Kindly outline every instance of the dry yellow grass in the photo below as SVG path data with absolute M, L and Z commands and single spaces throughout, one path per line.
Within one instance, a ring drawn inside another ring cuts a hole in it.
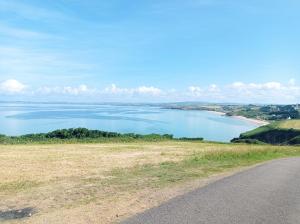
M 110 223 L 116 216 L 116 203 L 123 198 L 127 201 L 129 197 L 134 201 L 135 197 L 131 197 L 132 193 L 120 192 L 112 187 L 95 188 L 89 180 L 94 179 L 109 178 L 108 173 L 115 168 L 125 168 L 132 167 L 139 164 L 151 163 L 153 164 L 165 161 L 173 161 L 180 160 L 186 155 L 190 153 L 193 147 L 183 150 L 181 143 L 136 143 L 128 144 L 112 143 L 108 144 L 40 145 L 20 145 L 0 146 L 0 162 L 1 166 L 0 173 L 1 187 L 0 196 L 2 199 L 0 203 L 0 208 L 2 211 L 12 208 L 20 209 L 28 206 L 38 208 L 38 214 L 29 219 L 24 219 L 23 223 L 40 223 L 43 219 L 52 220 L 52 223 L 61 223 L 60 220 L 64 219 L 66 223 L 86 223 L 85 221 L 94 219 L 94 223 Z M 121 208 L 123 203 L 118 203 Z
M 143 175 L 143 169 L 147 172 L 154 172 L 149 168 L 145 167 L 136 174 L 137 178 L 131 178 L 135 173 L 135 167 L 140 167 L 145 164 L 159 164 L 170 161 L 179 162 L 196 153 L 219 151 L 240 151 L 252 149 L 256 150 L 267 146 L 255 146 L 208 143 L 182 142 L 171 141 L 167 142 L 124 143 L 57 145 L 18 145 L 0 146 L 0 211 L 33 207 L 38 212 L 31 217 L 17 220 L 7 220 L 8 223 L 111 223 L 122 218 L 158 204 L 192 187 L 199 186 L 200 182 L 192 182 L 196 179 L 190 179 L 186 181 L 179 181 L 167 186 L 163 184 L 151 186 L 148 177 Z M 130 178 L 128 182 L 126 178 L 127 172 Z
M 277 127 L 287 129 L 293 128 L 294 129 L 300 130 L 300 119 L 295 120 L 293 119 L 294 120 L 290 120 L 280 121 L 277 126 Z

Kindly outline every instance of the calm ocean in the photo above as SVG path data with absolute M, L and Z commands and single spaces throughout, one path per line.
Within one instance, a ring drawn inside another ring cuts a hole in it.
M 53 104 L 31 103 L 0 103 L 0 133 L 8 135 L 18 135 L 32 133 L 48 132 L 57 129 L 66 128 L 85 127 L 90 129 L 94 129 L 124 133 L 132 133 L 147 134 L 151 133 L 166 134 L 172 134 L 176 137 L 202 137 L 207 140 L 222 141 L 228 141 L 233 138 L 239 136 L 239 134 L 257 127 L 257 125 L 253 123 L 235 118 L 223 116 L 218 114 L 206 111 L 191 111 L 164 109 L 153 106 L 145 106 L 97 104 Z

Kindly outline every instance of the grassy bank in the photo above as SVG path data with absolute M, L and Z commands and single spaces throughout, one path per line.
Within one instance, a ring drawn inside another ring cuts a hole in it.
M 6 221 L 13 223 L 41 223 L 43 219 L 53 223 L 100 223 L 110 223 L 158 204 L 177 195 L 197 180 L 209 177 L 215 174 L 221 173 L 273 159 L 294 156 L 300 156 L 300 147 L 257 145 L 229 144 L 206 143 L 185 141 L 173 141 L 120 143 L 60 145 L 0 145 L 0 162 L 1 166 L 0 175 L 0 195 L 1 199 L 0 206 L 1 211 L 31 207 L 38 212 L 29 218 Z

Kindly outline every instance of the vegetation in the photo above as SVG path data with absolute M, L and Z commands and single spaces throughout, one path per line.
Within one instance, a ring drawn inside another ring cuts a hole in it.
M 120 142 L 145 141 L 162 141 L 175 139 L 173 135 L 165 134 L 161 135 L 157 134 L 151 134 L 143 135 L 131 133 L 123 134 L 118 133 L 114 132 L 108 132 L 96 130 L 91 130 L 84 128 L 71 128 L 69 129 L 63 129 L 57 130 L 47 133 L 30 134 L 18 136 L 10 136 L 0 135 L 0 144 L 16 144 L 39 143 L 87 143 L 113 142 Z M 176 140 L 189 141 L 202 141 L 204 138 L 180 138 Z
M 87 219 L 92 223 L 112 223 L 120 221 L 120 219 L 161 203 L 183 192 L 187 189 L 192 189 L 199 186 L 199 179 L 226 172 L 228 175 L 234 169 L 255 164 L 272 159 L 294 156 L 300 156 L 300 147 L 263 145 L 225 144 L 188 141 L 162 141 L 158 142 L 140 141 L 139 142 L 121 143 L 49 145 L 0 145 L 0 163 L 5 169 L 0 169 L 0 194 L 2 206 L 1 210 L 6 211 L 12 208 L 19 209 L 30 206 L 35 208 L 38 213 L 33 215 L 29 218 L 16 220 L 20 223 L 41 223 L 45 220 L 50 223 L 85 223 Z
M 214 104 L 192 103 L 176 103 L 172 104 L 167 104 L 163 107 L 169 109 L 192 110 L 201 110 L 221 112 L 226 114 L 228 116 L 242 116 L 248 118 L 258 119 L 263 120 L 268 120 L 272 121 L 276 120 L 293 119 L 300 119 L 300 105 L 252 105 L 254 104 L 246 105 L 239 105 L 233 104 L 235 105 L 225 104 Z
M 254 139 L 244 138 L 246 139 L 240 138 L 236 138 L 231 141 L 231 142 L 235 143 L 239 143 L 252 144 L 266 144 L 265 142 L 257 140 L 258 139 Z
M 300 135 L 298 136 L 297 136 L 294 138 L 293 138 L 286 143 L 289 145 L 300 145 Z
M 195 138 L 181 137 L 183 138 L 178 138 L 178 140 L 187 141 L 202 141 L 205 139 L 201 138 Z
M 299 119 L 297 120 L 286 120 L 282 121 L 274 122 L 268 125 L 260 127 L 251 131 L 241 134 L 239 138 L 236 138 L 232 140 L 232 142 L 239 143 L 243 142 L 246 143 L 250 143 L 255 142 L 257 143 L 262 142 L 271 144 L 288 145 L 295 145 L 300 144 L 300 121 Z
M 225 107 L 225 110 L 227 110 L 226 115 L 231 116 L 243 116 L 248 118 L 252 118 L 266 120 L 277 120 L 292 119 L 296 119 L 300 118 L 299 107 L 298 105 L 272 105 L 264 106 L 252 105 L 249 105 L 245 106 L 229 106 Z
M 293 129 L 300 130 L 300 119 L 296 120 L 287 120 L 279 122 L 276 122 L 271 125 L 278 127 L 277 128 L 289 129 Z
M 147 164 L 142 166 L 137 166 L 127 170 L 114 170 L 113 175 L 117 178 L 113 181 L 130 184 L 131 182 L 141 178 L 147 178 L 147 186 L 158 187 L 165 186 L 173 183 L 185 181 L 201 177 L 206 177 L 214 173 L 221 172 L 227 169 L 242 166 L 248 166 L 256 163 L 281 157 L 300 156 L 300 152 L 299 148 L 295 150 L 291 148 L 278 149 L 274 148 L 262 147 L 262 148 L 243 150 L 219 150 L 206 152 L 198 152 L 179 162 L 164 162 L 157 165 L 151 165 Z

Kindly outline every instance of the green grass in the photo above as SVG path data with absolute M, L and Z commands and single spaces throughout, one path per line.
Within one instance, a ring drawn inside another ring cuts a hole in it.
M 24 145 L 28 144 L 30 145 L 51 144 L 69 144 L 96 143 L 123 143 L 144 142 L 155 142 L 164 141 L 168 141 L 171 139 L 163 138 L 145 138 L 141 139 L 128 137 L 122 137 L 108 138 L 104 137 L 96 138 L 87 138 L 79 139 L 75 138 L 65 139 L 54 138 L 44 139 L 30 139 L 14 137 L 7 137 L 0 139 L 0 144 L 5 145 Z
M 235 150 L 224 151 L 220 150 L 206 153 L 196 153 L 180 162 L 164 162 L 157 165 L 147 164 L 127 169 L 115 169 L 109 174 L 115 178 L 108 180 L 109 184 L 121 186 L 123 188 L 132 188 L 132 190 L 146 186 L 156 188 L 165 187 L 174 183 L 179 183 L 202 177 L 207 177 L 213 174 L 223 172 L 227 170 L 239 167 L 249 166 L 258 163 L 274 159 L 287 157 L 300 156 L 300 147 L 283 147 L 263 146 L 259 146 L 259 148 L 239 151 Z
M 244 138 L 248 137 L 264 132 L 266 132 L 274 129 L 274 124 L 270 124 L 268 125 L 262 126 L 247 132 L 241 134 L 241 136 L 246 137 Z

